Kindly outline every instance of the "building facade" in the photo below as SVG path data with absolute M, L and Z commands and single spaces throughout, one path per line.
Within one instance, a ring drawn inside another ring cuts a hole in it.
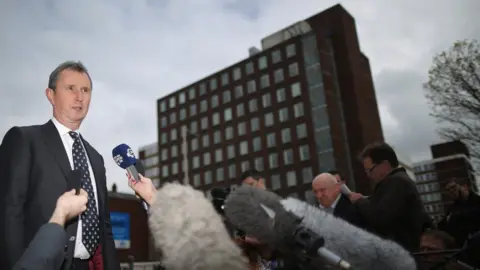
M 384 141 L 368 59 L 360 50 L 353 17 L 340 6 L 336 5 L 312 17 L 277 32 L 262 40 L 262 49 L 250 49 L 250 57 L 181 89 L 158 100 L 158 149 L 160 178 L 166 181 L 179 180 L 204 190 L 217 186 L 230 186 L 239 184 L 239 175 L 248 168 L 254 168 L 264 172 L 268 188 L 282 195 L 304 197 L 314 176 L 319 173 L 334 169 L 342 171 L 352 189 L 369 195 L 371 188 L 363 168 L 357 157 L 366 144 L 376 141 Z
M 158 143 L 155 142 L 141 147 L 140 146 L 138 158 L 142 163 L 145 169 L 145 177 L 151 178 L 153 183 L 157 189 L 160 187 L 159 161 Z
M 431 150 L 433 159 L 420 162 L 413 164 L 414 171 L 416 176 L 416 185 L 428 214 L 435 219 L 439 219 L 445 215 L 445 211 L 452 202 L 443 192 L 445 185 L 450 181 L 456 179 L 465 181 L 471 188 L 475 188 L 475 177 L 472 165 L 471 165 L 469 152 L 466 146 L 462 143 L 458 141 L 454 141 L 440 144 L 432 145 Z

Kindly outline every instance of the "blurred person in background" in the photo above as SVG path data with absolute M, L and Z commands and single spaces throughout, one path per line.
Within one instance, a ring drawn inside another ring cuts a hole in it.
M 366 147 L 360 156 L 366 173 L 371 180 L 374 181 L 374 189 L 372 195 L 368 197 L 355 192 L 350 195 L 350 200 L 355 204 L 366 224 L 366 229 L 384 238 L 393 240 L 411 252 L 418 251 L 420 243 L 420 237 L 424 228 L 426 213 L 418 192 L 414 182 L 408 175 L 405 169 L 399 166 L 397 156 L 392 147 L 385 143 L 374 143 Z
M 351 202 L 348 197 L 340 192 L 340 188 L 343 182 L 339 181 L 335 176 L 329 173 L 322 173 L 315 177 L 312 183 L 312 189 L 318 203 L 317 206 L 326 211 L 358 227 L 362 227 L 363 225 L 362 218 L 356 207 Z

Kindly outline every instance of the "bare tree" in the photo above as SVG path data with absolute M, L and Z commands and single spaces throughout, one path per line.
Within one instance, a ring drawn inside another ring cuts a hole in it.
M 425 94 L 432 111 L 431 115 L 436 118 L 440 125 L 439 133 L 443 138 L 451 140 L 461 140 L 469 146 L 472 157 L 478 161 L 480 157 L 480 44 L 475 40 L 462 40 L 454 43 L 450 49 L 439 54 L 434 57 L 432 65 L 429 71 L 429 78 L 428 82 L 424 84 Z

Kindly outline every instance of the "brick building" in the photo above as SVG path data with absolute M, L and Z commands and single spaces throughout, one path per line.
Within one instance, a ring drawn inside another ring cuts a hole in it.
M 448 181 L 455 179 L 463 180 L 470 185 L 471 188 L 475 189 L 475 175 L 471 164 L 469 151 L 465 144 L 459 141 L 452 141 L 431 146 L 432 159 L 413 164 L 414 171 L 416 176 L 416 184 L 422 199 L 425 205 L 426 211 L 434 218 L 440 218 L 445 214 L 445 210 L 452 201 L 441 192 Z
M 335 168 L 344 172 L 352 189 L 368 194 L 372 190 L 357 156 L 366 144 L 376 141 L 384 141 L 368 58 L 360 51 L 354 18 L 339 4 L 262 39 L 262 49 L 251 48 L 249 57 L 158 100 L 158 144 L 159 174 L 162 181 L 182 180 L 206 191 L 215 186 L 229 186 L 238 184 L 238 175 L 247 168 L 262 170 L 267 178 L 267 187 L 281 194 L 303 197 L 310 189 L 310 183 L 315 174 Z

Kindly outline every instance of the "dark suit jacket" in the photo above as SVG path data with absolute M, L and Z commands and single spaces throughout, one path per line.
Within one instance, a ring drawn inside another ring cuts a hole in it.
M 30 243 L 27 249 L 22 256 L 22 258 L 18 261 L 13 269 L 16 270 L 55 270 L 60 268 L 64 260 L 64 248 L 67 238 L 64 228 L 58 224 L 52 223 L 47 223 L 40 228 L 35 237 Z
M 7 132 L 0 147 L 0 179 L 1 183 L 0 196 L 0 269 L 11 269 L 20 258 L 28 245 L 42 225 L 48 222 L 55 208 L 57 199 L 68 189 L 67 177 L 70 173 L 71 169 L 66 152 L 58 132 L 53 122 L 49 121 L 45 125 L 22 127 L 14 127 Z M 103 158 L 91 145 L 82 138 L 94 173 L 97 188 L 101 234 L 100 239 L 105 269 L 119 270 L 120 268 L 117 258 L 111 229 L 106 182 L 106 177 Z M 66 226 L 68 241 L 65 246 L 65 260 L 63 269 L 70 269 L 72 263 L 76 233 L 78 223 L 76 219 Z
M 364 227 L 364 222 L 360 213 L 356 207 L 351 202 L 348 197 L 342 194 L 339 196 L 341 196 L 334 210 L 333 214 L 337 217 L 342 219 L 357 227 L 362 228 Z
M 418 251 L 421 236 L 425 222 L 425 210 L 419 194 L 414 183 L 406 173 L 405 169 L 399 168 L 394 170 L 381 182 L 377 183 L 371 196 L 367 198 L 359 200 L 355 203 L 366 222 L 368 230 L 384 238 L 390 239 L 398 243 L 410 252 Z

